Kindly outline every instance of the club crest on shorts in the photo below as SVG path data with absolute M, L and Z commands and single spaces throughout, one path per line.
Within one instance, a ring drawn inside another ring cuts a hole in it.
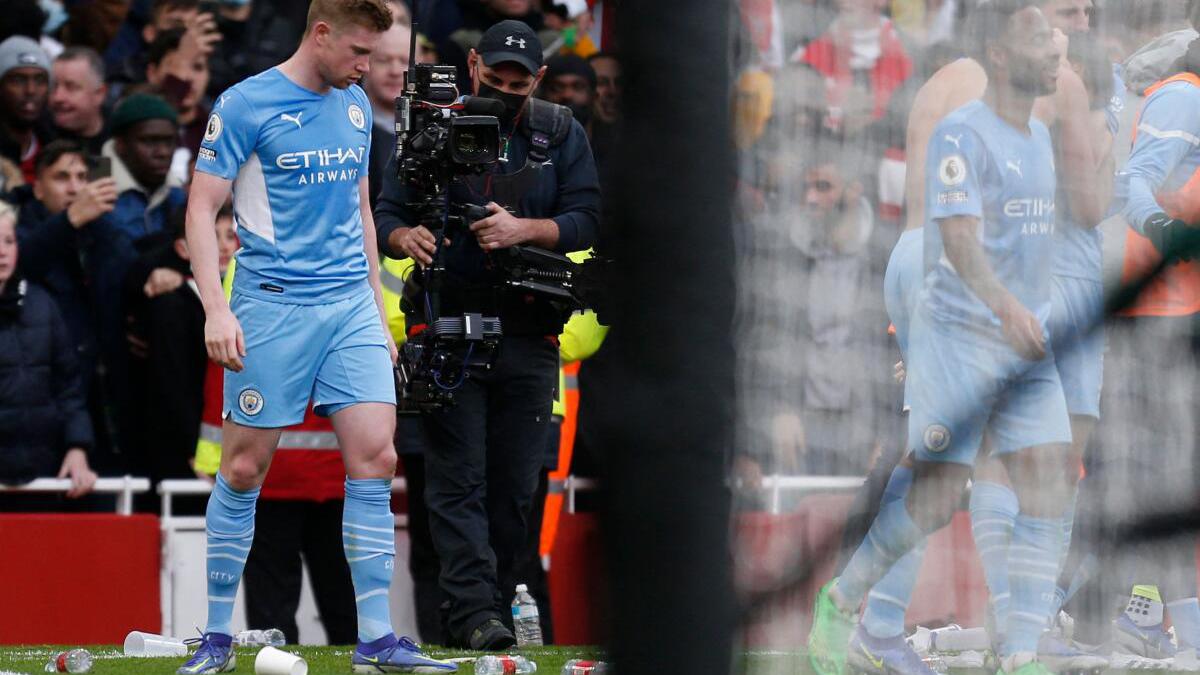
M 939 424 L 931 424 L 924 430 L 923 437 L 923 442 L 927 451 L 937 453 L 944 451 L 948 448 L 951 442 L 951 434 L 949 429 L 945 425 Z
M 214 111 L 210 116 L 208 121 L 203 139 L 207 142 L 212 143 L 219 137 L 223 129 L 223 123 L 221 117 Z
M 358 129 L 363 129 L 365 125 L 365 116 L 361 107 L 356 104 L 351 104 L 348 108 L 348 116 L 351 123 Z
M 239 394 L 238 401 L 239 408 L 246 416 L 254 416 L 258 414 L 262 411 L 264 404 L 264 399 L 261 393 L 254 389 L 245 389 Z

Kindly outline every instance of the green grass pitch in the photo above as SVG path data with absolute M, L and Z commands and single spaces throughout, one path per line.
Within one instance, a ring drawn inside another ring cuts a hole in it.
M 182 662 L 183 658 L 124 658 L 119 647 L 103 645 L 88 647 L 96 659 L 90 675 L 174 675 L 176 669 Z M 814 675 L 805 653 L 793 651 L 747 651 L 736 660 L 736 672 L 745 675 Z M 0 647 L 0 675 L 41 675 L 50 655 L 64 648 L 48 646 L 21 646 L 17 647 Z M 310 675 L 349 675 L 351 647 L 304 647 L 286 646 L 285 650 L 300 654 L 308 661 Z M 545 647 L 512 652 L 521 654 L 538 664 L 538 675 L 559 675 L 563 664 L 574 658 L 602 658 L 601 650 L 591 647 Z M 238 648 L 238 673 L 252 675 L 256 648 Z M 438 658 L 472 658 L 479 655 L 473 652 L 433 648 L 428 651 Z M 949 675 L 996 675 L 982 670 L 955 670 Z M 473 675 L 474 670 L 470 660 L 460 662 L 459 674 Z M 709 673 L 681 673 L 677 675 L 719 675 L 723 669 L 715 668 Z M 1136 675 L 1172 675 L 1155 671 L 1137 671 Z M 1105 675 L 1126 675 L 1122 672 L 1109 670 Z
M 96 658 L 90 675 L 173 675 L 184 658 L 127 658 L 122 656 L 120 647 L 110 645 L 86 646 Z M 41 675 L 52 654 L 71 647 L 35 646 L 0 647 L 0 675 Z M 305 647 L 285 646 L 284 650 L 300 654 L 308 662 L 310 675 L 349 675 L 352 647 Z M 577 647 L 542 647 L 510 652 L 524 656 L 537 663 L 539 674 L 559 675 L 563 664 L 573 658 L 595 658 L 601 654 L 597 648 Z M 238 660 L 236 674 L 253 675 L 256 648 L 238 648 L 236 652 Z M 432 648 L 428 651 L 437 658 L 472 658 L 479 655 L 473 652 Z M 460 662 L 459 674 L 470 675 L 474 672 L 471 662 Z

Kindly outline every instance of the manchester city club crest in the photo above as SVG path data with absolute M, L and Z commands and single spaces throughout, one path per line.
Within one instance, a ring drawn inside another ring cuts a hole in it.
M 944 425 L 938 423 L 927 426 L 923 434 L 923 442 L 926 449 L 930 452 L 938 453 L 944 451 L 949 447 L 951 440 L 951 434 L 949 429 Z
M 245 389 L 240 394 L 238 400 L 239 408 L 246 416 L 254 416 L 262 411 L 264 404 L 264 400 L 262 394 L 258 391 L 254 389 Z
M 365 126 L 365 116 L 361 107 L 356 104 L 351 104 L 348 109 L 348 115 L 350 122 L 357 128 L 362 130 Z

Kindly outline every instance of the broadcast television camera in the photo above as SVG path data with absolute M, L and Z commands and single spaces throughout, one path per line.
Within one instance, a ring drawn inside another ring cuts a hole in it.
M 410 335 L 401 349 L 397 373 L 398 408 L 401 413 L 419 413 L 454 405 L 454 392 L 470 375 L 470 369 L 492 367 L 504 329 L 499 318 L 475 313 L 441 317 L 440 293 L 447 277 L 443 240 L 468 233 L 470 224 L 491 214 L 480 205 L 452 203 L 449 188 L 456 178 L 481 174 L 489 170 L 500 158 L 501 139 L 498 116 L 503 113 L 503 103 L 493 99 L 459 95 L 454 66 L 411 64 L 402 95 L 396 100 L 396 167 L 398 178 L 408 187 L 411 198 L 407 204 L 414 217 L 413 225 L 425 226 L 434 236 L 438 245 L 431 265 L 413 273 L 421 275 L 426 323 L 418 332 L 409 325 Z M 591 258 L 585 267 L 560 254 L 530 246 L 517 246 L 492 253 L 492 261 L 502 273 L 498 286 L 518 289 L 548 300 L 565 315 L 595 304 L 591 290 L 603 285 L 594 281 L 599 272 L 599 258 Z

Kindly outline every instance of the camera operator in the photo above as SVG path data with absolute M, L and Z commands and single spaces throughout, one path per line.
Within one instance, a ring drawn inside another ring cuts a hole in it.
M 565 108 L 530 98 L 544 74 L 541 42 L 528 25 L 511 19 L 492 26 L 468 57 L 471 93 L 501 101 L 501 159 L 485 175 L 455 179 L 449 190 L 452 203 L 485 205 L 492 215 L 471 223 L 469 231 L 446 233 L 443 253 L 446 273 L 439 291 L 443 317 L 475 312 L 501 318 L 503 335 L 495 362 L 490 369 L 475 368 L 454 393 L 456 404 L 424 415 L 432 443 L 426 458 L 427 483 L 425 492 L 433 538 L 441 560 L 440 582 L 451 599 L 447 620 L 451 639 L 473 649 L 501 649 L 515 644 L 507 602 L 514 588 L 513 566 L 522 549 L 532 496 L 536 488 L 557 380 L 557 339 L 564 317 L 546 300 L 504 287 L 490 259 L 501 250 L 521 243 L 563 252 L 591 247 L 598 225 L 600 194 L 596 172 L 586 134 Z M 422 268 L 430 264 L 437 249 L 434 233 L 413 223 L 410 190 L 389 170 L 376 212 L 381 252 L 393 257 L 413 257 Z M 417 309 L 408 326 L 430 323 L 421 296 L 424 276 L 415 272 L 405 297 Z

